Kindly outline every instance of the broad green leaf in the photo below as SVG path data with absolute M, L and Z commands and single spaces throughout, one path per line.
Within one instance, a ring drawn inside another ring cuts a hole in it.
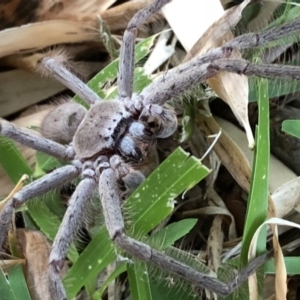
M 191 156 L 180 148 L 178 148 L 163 162 L 131 196 L 126 202 L 124 206 L 125 215 L 130 217 L 127 221 L 130 225 L 129 231 L 134 237 L 141 236 L 146 234 L 155 227 L 171 213 L 174 205 L 174 198 L 187 189 L 191 188 L 207 175 L 209 171 L 199 160 Z M 89 279 L 95 276 L 116 258 L 115 247 L 109 238 L 106 230 L 102 229 L 94 238 L 82 253 L 77 261 L 71 268 L 64 279 L 64 283 L 67 291 L 68 298 L 71 299 Z
M 284 120 L 282 124 L 282 130 L 288 134 L 289 134 L 295 137 L 300 138 L 300 120 Z
M 1 300 L 19 300 L 15 298 L 12 290 L 1 268 L 0 269 L 0 290 Z
M 145 263 L 137 262 L 133 263 L 135 264 L 127 264 L 127 271 L 129 282 L 131 294 L 133 300 L 151 300 L 156 298 L 152 298 L 151 290 L 150 285 L 149 278 L 147 270 L 147 266 Z
M 16 184 L 24 174 L 31 175 L 32 171 L 30 167 L 12 140 L 4 137 L 0 135 L 0 164 L 4 171 L 14 184 Z
M 241 255 L 243 265 L 245 266 L 247 262 L 249 246 L 252 238 L 256 230 L 267 218 L 268 206 L 268 191 L 270 148 L 269 125 L 269 105 L 268 82 L 264 79 L 258 79 L 258 101 L 259 115 L 255 141 L 256 141 L 255 153 L 253 165 L 253 170 L 251 182 L 251 187 L 248 202 L 246 221 L 244 229 L 242 245 L 243 245 Z M 266 231 L 260 237 L 257 248 L 258 255 L 264 253 L 266 248 Z
M 208 175 L 210 171 L 205 166 L 201 164 L 200 160 L 190 155 L 179 147 L 163 162 L 131 196 L 126 202 L 124 209 L 125 211 L 130 207 L 130 220 L 137 220 L 132 227 L 134 234 L 145 234 L 155 227 L 172 212 L 174 205 L 174 199 L 180 194 L 186 190 L 191 188 Z
M 8 274 L 10 286 L 16 299 L 29 300 L 31 300 L 31 298 L 28 290 L 26 281 L 24 276 L 23 269 L 21 264 L 17 265 L 16 265 L 9 270 Z M 2 300 L 2 296 L 1 294 L 1 298 Z

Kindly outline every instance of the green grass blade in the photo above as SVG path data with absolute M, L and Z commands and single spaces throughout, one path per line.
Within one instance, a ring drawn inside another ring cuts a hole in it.
M 167 226 L 154 234 L 146 241 L 150 244 L 159 244 L 159 249 L 163 250 L 173 245 L 175 241 L 186 235 L 195 225 L 198 219 L 186 219 L 178 222 L 172 223 Z M 130 287 L 131 293 L 134 300 L 144 299 L 147 300 L 152 300 L 152 295 L 150 285 L 150 280 L 149 275 L 147 271 L 147 265 L 144 263 L 136 263 L 132 264 L 127 264 L 127 269 Z
M 108 235 L 107 230 L 103 228 L 93 239 L 91 242 L 82 253 L 74 265 L 70 269 L 63 280 L 66 290 L 68 297 L 68 299 L 72 299 L 78 292 L 87 282 L 95 277 L 102 270 L 109 264 L 113 262 L 116 258 L 115 247 L 113 243 L 110 239 Z
M 266 79 L 259 79 L 258 86 L 258 97 L 259 115 L 258 124 L 256 132 L 256 142 L 255 155 L 253 165 L 253 170 L 251 184 L 251 188 L 248 201 L 247 214 L 243 237 L 242 258 L 243 265 L 247 264 L 248 251 L 251 240 L 256 230 L 267 218 L 268 202 L 268 191 L 269 169 L 270 148 L 269 125 L 269 106 L 268 83 Z M 257 251 L 261 254 L 266 250 L 266 239 L 265 233 L 261 235 L 262 240 L 258 245 Z
M 253 166 L 253 170 L 251 183 L 251 187 L 248 200 L 247 211 L 242 243 L 241 262 L 244 267 L 247 264 L 249 247 L 253 236 L 258 227 L 266 220 L 268 211 L 268 196 L 269 192 L 268 188 L 269 180 L 270 139 L 269 134 L 269 104 L 268 81 L 264 79 L 258 79 L 258 106 L 259 110 L 258 123 L 255 140 L 256 144 Z M 261 231 L 257 244 L 257 254 L 263 254 L 266 250 L 266 231 L 265 229 Z M 262 285 L 258 284 L 259 297 L 262 298 Z M 263 274 L 258 274 L 258 283 L 263 282 Z
M 282 130 L 287 133 L 295 137 L 300 138 L 300 120 L 284 120 L 282 124 Z
M 199 219 L 185 219 L 180 221 L 172 223 L 155 233 L 151 235 L 149 239 L 149 243 L 153 243 L 155 244 L 157 240 L 158 242 L 159 248 L 162 250 L 167 248 L 171 246 L 178 240 L 182 237 L 189 233 L 191 229 L 195 226 L 198 220 Z
M 0 294 L 1 300 L 19 300 L 15 298 L 11 288 L 8 281 L 7 280 L 1 268 L 0 269 Z
M 181 135 L 179 141 L 181 143 L 187 142 L 190 138 L 194 129 L 195 119 L 195 109 L 192 105 L 188 104 L 185 104 L 182 121 L 182 130 Z
M 280 97 L 281 96 L 286 95 L 300 91 L 300 82 L 295 80 L 290 80 L 290 81 L 283 79 L 269 79 L 271 80 L 266 80 L 268 81 L 269 89 L 269 97 L 272 98 Z M 250 78 L 249 81 L 249 85 L 250 89 L 249 94 L 249 101 L 252 102 L 257 100 L 257 87 L 255 83 L 254 84 L 255 78 Z
M 14 184 L 16 184 L 24 174 L 31 175 L 32 171 L 30 167 L 27 162 L 18 149 L 15 145 L 13 141 L 0 135 L 0 164 L 4 171 Z
M 150 276 L 150 285 L 152 296 L 153 299 L 158 300 L 175 300 L 173 299 L 180 300 L 200 300 L 203 298 L 198 295 L 196 297 L 192 295 L 193 291 L 191 289 L 188 293 L 186 289 L 182 288 L 182 284 L 178 283 L 173 284 L 170 281 L 170 285 L 166 284 L 167 283 L 162 280 L 152 279 Z
M 10 286 L 16 299 L 29 300 L 31 300 L 31 298 L 28 290 L 26 281 L 24 276 L 23 269 L 21 264 L 19 264 L 10 269 L 8 273 L 9 280 Z
M 286 257 L 284 258 L 287 274 L 290 276 L 294 275 L 298 275 L 300 274 L 300 270 L 299 257 Z M 275 275 L 276 273 L 275 265 L 274 263 L 274 259 L 271 259 L 267 261 L 265 265 L 265 274 Z
M 127 270 L 130 288 L 131 294 L 133 300 L 151 300 L 155 298 L 152 298 L 152 297 L 149 279 L 147 270 L 147 264 L 143 263 L 138 262 L 140 263 L 128 264 L 127 265 Z
M 35 168 L 33 176 L 35 179 L 43 176 L 47 173 L 59 167 L 63 166 L 65 162 L 60 161 L 57 159 L 53 157 L 38 151 L 36 153 L 36 161 Z

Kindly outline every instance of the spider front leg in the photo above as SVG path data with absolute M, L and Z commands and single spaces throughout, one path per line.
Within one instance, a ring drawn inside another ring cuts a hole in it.
M 265 263 L 268 258 L 268 254 L 263 255 L 255 259 L 229 283 L 224 283 L 215 278 L 199 272 L 187 265 L 170 257 L 163 253 L 152 248 L 148 245 L 132 238 L 126 235 L 125 230 L 120 201 L 120 195 L 122 195 L 118 182 L 119 178 L 115 171 L 111 168 L 106 168 L 101 174 L 99 182 L 99 191 L 104 214 L 106 227 L 110 237 L 119 247 L 130 255 L 143 261 L 155 264 L 156 266 L 164 271 L 168 271 L 177 276 L 182 278 L 199 287 L 206 288 L 222 296 L 226 296 L 230 294 L 236 289 L 259 267 Z
M 214 68 L 221 70 L 225 70 L 231 72 L 241 74 L 248 76 L 255 75 L 259 77 L 273 79 L 271 78 L 294 79 L 300 79 L 300 67 L 296 66 L 277 64 L 255 64 L 245 60 L 221 59 L 216 61 L 211 64 Z
M 98 95 L 83 82 L 73 74 L 65 67 L 64 67 L 63 63 L 65 63 L 64 59 L 59 55 L 52 57 L 46 57 L 41 60 L 39 68 L 41 73 L 45 73 L 56 79 L 75 93 L 79 96 L 88 104 L 93 104 L 102 100 Z
M 158 11 L 165 5 L 172 0 L 155 0 L 153 3 L 141 10 L 137 13 L 133 17 L 128 24 L 125 33 L 124 31 L 123 41 L 120 52 L 119 72 L 118 77 L 117 86 L 118 84 L 119 95 L 121 99 L 131 98 L 132 94 L 133 86 L 134 58 L 134 51 L 135 41 L 137 33 L 137 28 L 143 24 L 150 16 L 154 14 Z

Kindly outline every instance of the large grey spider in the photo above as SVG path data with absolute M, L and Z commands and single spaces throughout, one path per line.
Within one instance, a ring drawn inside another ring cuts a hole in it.
M 39 137 L 33 132 L 19 128 L 4 120 L 0 120 L 0 134 L 25 145 L 55 157 L 69 161 L 69 165 L 57 169 L 24 187 L 5 205 L 0 217 L 0 245 L 3 244 L 14 210 L 29 200 L 70 181 L 78 177 L 82 179 L 73 194 L 59 230 L 53 244 L 49 261 L 49 277 L 52 283 L 51 293 L 54 299 L 65 299 L 66 295 L 58 274 L 61 269 L 69 247 L 84 214 L 85 205 L 98 187 L 107 229 L 110 237 L 119 247 L 130 255 L 143 261 L 151 263 L 166 271 L 183 278 L 195 286 L 202 287 L 222 296 L 230 295 L 246 278 L 267 260 L 267 254 L 256 258 L 229 283 L 225 283 L 201 273 L 188 266 L 145 244 L 126 235 L 120 202 L 124 194 L 121 184 L 130 190 L 136 188 L 145 178 L 140 172 L 133 169 L 132 165 L 141 161 L 146 157 L 147 151 L 157 138 L 164 138 L 172 135 L 178 126 L 175 112 L 162 106 L 173 97 L 217 74 L 221 69 L 241 74 L 265 77 L 300 78 L 300 67 L 262 64 L 255 65 L 247 61 L 230 59 L 231 51 L 256 47 L 277 39 L 300 29 L 300 20 L 258 34 L 251 33 L 237 37 L 223 45 L 189 61 L 170 71 L 143 90 L 140 95 L 133 95 L 134 45 L 138 27 L 148 18 L 171 0 L 155 0 L 152 4 L 138 12 L 129 23 L 125 32 L 121 49 L 118 82 L 119 97 L 111 101 L 104 101 L 64 67 L 57 57 L 45 57 L 40 62 L 41 67 L 72 90 L 90 105 L 88 112 L 81 105 L 73 103 L 60 106 L 50 113 L 44 123 L 57 125 L 42 129 L 44 137 Z

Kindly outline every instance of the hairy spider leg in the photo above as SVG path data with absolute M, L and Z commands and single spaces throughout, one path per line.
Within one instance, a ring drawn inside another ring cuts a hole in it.
M 233 50 L 233 49 L 240 50 L 258 47 L 272 41 L 277 40 L 285 36 L 293 34 L 300 30 L 300 21 L 294 21 L 276 28 L 272 28 L 261 33 L 250 33 L 239 36 L 227 42 L 220 47 L 213 49 L 202 55 L 195 57 L 176 68 L 170 70 L 145 88 L 141 94 L 144 105 L 148 105 L 155 104 L 162 105 L 173 97 L 183 92 L 207 79 L 216 75 L 221 68 L 217 66 L 217 63 L 213 64 L 208 64 L 220 59 L 229 58 Z M 282 73 L 284 73 L 284 69 L 287 67 L 288 71 L 291 66 L 285 66 L 281 65 Z M 235 72 L 232 68 L 231 72 L 241 73 L 239 69 Z M 282 74 L 276 76 L 284 78 Z M 295 74 L 293 78 L 299 78 Z M 230 71 L 229 66 L 227 71 Z M 257 75 L 260 76 L 258 71 Z
M 104 170 L 100 176 L 99 185 L 99 190 L 106 226 L 110 237 L 115 243 L 119 247 L 127 253 L 146 262 L 152 263 L 164 271 L 167 270 L 175 275 L 180 277 L 199 287 L 205 288 L 222 296 L 226 296 L 230 294 L 236 289 L 259 267 L 265 263 L 268 258 L 267 253 L 255 259 L 230 282 L 228 284 L 210 276 L 199 272 L 189 266 L 174 259 L 161 252 L 154 249 L 148 245 L 132 238 L 125 234 L 125 228 L 121 208 L 119 195 L 121 194 L 120 188 L 118 184 L 118 179 L 114 170 L 110 168 Z
M 36 150 L 60 159 L 69 160 L 74 158 L 74 154 L 71 149 L 56 142 L 33 133 L 33 131 L 25 130 L 14 125 L 7 121 L 0 119 L 0 134 L 7 137 L 12 139 L 17 142 Z
M 68 207 L 62 221 L 61 225 L 55 238 L 52 247 L 49 260 L 50 264 L 57 273 L 60 272 L 63 267 L 65 258 L 68 250 L 80 225 L 86 210 L 87 205 L 89 201 L 92 197 L 96 189 L 97 185 L 96 183 L 97 181 L 94 171 L 90 170 L 90 172 L 83 175 L 84 178 L 77 186 L 75 191 L 68 202 Z
M 83 82 L 77 77 L 68 70 L 54 58 L 50 57 L 44 57 L 40 62 L 43 68 L 46 69 L 50 76 L 55 78 L 65 86 L 70 89 L 80 97 L 88 104 L 94 104 L 101 100 L 102 100 L 98 95 Z
M 11 198 L 5 205 L 0 215 L 0 247 L 2 246 L 8 230 L 9 224 L 11 223 L 14 209 L 19 207 L 25 203 L 29 200 L 41 195 L 51 190 L 61 186 L 66 183 L 71 181 L 79 176 L 81 170 L 72 165 L 68 165 L 57 169 L 37 180 L 32 182 L 24 187 Z
M 211 63 L 211 66 L 217 69 L 224 70 L 235 73 L 242 74 L 248 76 L 254 75 L 259 77 L 266 78 L 270 78 L 293 79 L 300 79 L 300 66 L 293 66 L 287 65 L 283 66 L 279 64 L 255 64 L 245 60 L 223 59 L 225 60 L 217 60 Z
M 150 5 L 136 13 L 133 17 L 128 24 L 123 36 L 123 41 L 121 46 L 119 64 L 119 70 L 117 83 L 118 87 L 119 95 L 121 99 L 131 98 L 133 90 L 133 83 L 134 63 L 135 41 L 137 33 L 137 27 L 141 26 L 149 17 L 157 12 L 165 5 L 172 0 L 155 0 Z

